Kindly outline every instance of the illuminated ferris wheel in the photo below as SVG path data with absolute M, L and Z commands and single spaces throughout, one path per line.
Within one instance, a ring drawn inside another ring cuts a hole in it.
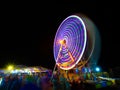
M 74 68 L 75 66 L 79 66 L 83 67 L 88 61 L 91 57 L 95 50 L 96 36 L 94 27 L 95 27 L 93 23 L 88 19 L 83 17 L 81 17 L 78 15 L 72 15 L 68 17 L 67 17 L 60 25 L 57 31 L 55 36 L 53 49 L 54 53 L 54 56 L 56 63 L 57 66 L 64 70 L 68 70 Z M 97 36 L 99 36 L 98 34 Z M 95 53 L 97 53 L 96 51 Z
M 80 17 L 75 15 L 72 15 L 68 17 L 62 22 L 57 31 L 54 42 L 54 57 L 56 61 L 56 63 L 61 69 L 68 70 L 73 68 L 77 63 L 78 65 L 78 63 L 81 59 L 82 58 L 85 51 L 87 39 L 87 33 L 85 25 L 83 21 Z

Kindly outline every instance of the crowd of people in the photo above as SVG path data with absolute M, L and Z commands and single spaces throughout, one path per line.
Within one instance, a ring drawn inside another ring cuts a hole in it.
M 26 74 L 22 73 L 24 74 L 9 74 L 1 75 L 0 77 L 2 81 L 1 80 L 0 86 L 0 90 L 75 90 L 75 82 L 73 81 L 72 83 L 68 82 L 68 81 L 62 74 L 58 75 L 59 74 L 54 74 L 53 78 L 51 78 L 51 74 L 47 73 L 40 73 Z M 74 89 L 72 88 L 73 86 L 74 84 Z
M 52 73 L 48 72 L 43 72 L 41 73 L 34 73 L 28 74 L 24 73 L 18 74 L 0 74 L 0 90 L 91 90 L 89 89 L 94 90 L 96 90 L 94 86 L 86 83 L 85 84 L 83 78 L 78 78 L 80 79 L 75 80 L 73 76 L 71 80 L 69 77 L 67 78 L 62 74 L 58 73 L 58 72 L 53 74 L 53 76 L 51 79 Z M 82 77 L 84 77 L 83 75 Z

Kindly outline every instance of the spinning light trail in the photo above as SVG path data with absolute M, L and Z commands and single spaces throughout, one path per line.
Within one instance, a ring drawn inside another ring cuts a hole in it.
M 87 39 L 87 35 L 86 28 L 84 23 L 80 17 L 76 15 L 72 15 L 68 17 L 62 22 L 57 31 L 54 42 L 54 57 L 56 61 L 56 64 L 59 65 L 60 68 L 66 70 L 72 69 L 81 59 L 84 53 L 86 45 Z

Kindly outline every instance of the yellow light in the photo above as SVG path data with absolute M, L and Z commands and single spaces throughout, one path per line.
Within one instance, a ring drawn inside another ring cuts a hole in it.
M 59 43 L 62 44 L 63 44 L 63 40 L 60 40 Z
M 59 40 L 59 43 L 62 45 L 66 45 L 66 40 L 64 38 L 63 40 Z
M 9 70 L 13 70 L 14 69 L 13 65 L 10 65 L 6 68 Z

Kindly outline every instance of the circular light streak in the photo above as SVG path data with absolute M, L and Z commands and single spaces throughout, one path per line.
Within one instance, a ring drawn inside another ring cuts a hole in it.
M 54 56 L 57 66 L 58 64 L 60 68 L 66 70 L 72 69 L 81 59 L 84 53 L 86 46 L 87 38 L 87 34 L 85 25 L 83 21 L 79 16 L 75 15 L 70 15 L 72 16 L 67 17 L 60 25 L 57 31 L 54 41 Z

